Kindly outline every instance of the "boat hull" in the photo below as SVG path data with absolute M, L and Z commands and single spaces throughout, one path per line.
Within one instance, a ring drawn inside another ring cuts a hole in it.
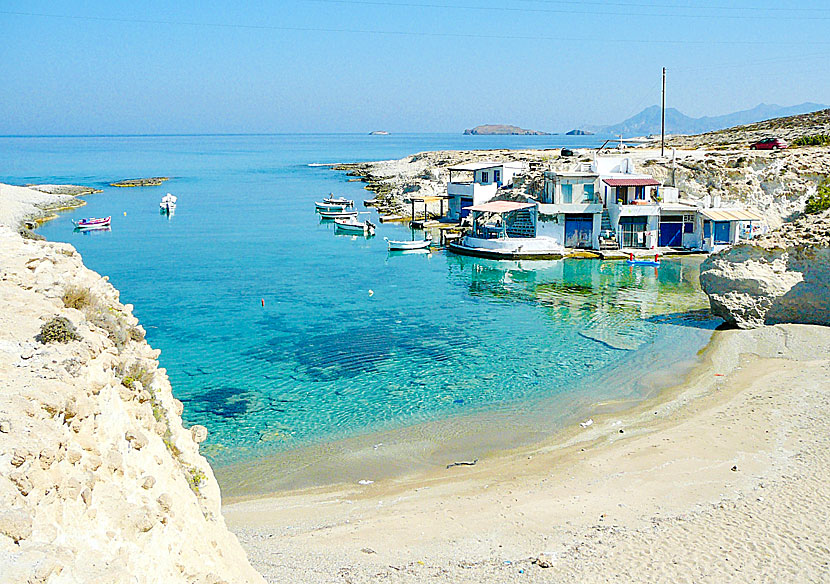
M 339 233 L 369 236 L 374 235 L 375 229 L 371 223 L 365 222 L 358 223 L 345 219 L 335 219 L 335 231 Z
M 432 243 L 432 240 L 410 241 L 399 241 L 387 240 L 388 250 L 391 251 L 402 251 L 421 250 L 428 249 Z
M 357 211 L 334 211 L 330 212 L 326 211 L 322 211 L 318 213 L 322 219 L 331 220 L 345 218 L 357 218 Z

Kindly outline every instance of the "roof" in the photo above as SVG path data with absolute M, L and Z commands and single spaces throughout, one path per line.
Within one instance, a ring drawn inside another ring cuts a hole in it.
M 448 168 L 452 171 L 474 171 L 501 167 L 518 168 L 522 167 L 522 163 L 513 161 L 499 162 L 486 161 L 484 162 L 476 162 L 457 165 Z
M 478 212 L 505 213 L 537 206 L 533 203 L 522 203 L 510 201 L 492 201 L 483 204 L 467 207 L 467 209 Z
M 615 187 L 642 186 L 659 186 L 660 182 L 650 177 L 648 178 L 608 178 L 602 180 L 609 186 Z
M 701 209 L 699 212 L 705 217 L 714 221 L 763 221 L 763 217 L 755 212 L 743 209 Z
M 410 197 L 410 201 L 421 202 L 427 203 L 436 202 L 441 200 L 450 198 L 450 195 L 437 195 L 434 196 Z

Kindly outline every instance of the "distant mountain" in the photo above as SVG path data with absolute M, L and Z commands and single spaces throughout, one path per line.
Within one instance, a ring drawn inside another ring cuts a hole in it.
M 760 104 L 754 108 L 720 116 L 692 118 L 673 108 L 666 108 L 666 134 L 697 134 L 776 118 L 809 113 L 827 108 L 829 106 L 813 103 L 804 103 L 799 105 L 784 107 L 772 104 Z M 659 106 L 651 106 L 632 117 L 618 124 L 607 126 L 591 126 L 590 129 L 605 134 L 622 134 L 626 136 L 641 136 L 651 134 L 659 134 L 661 130 L 661 110 Z
M 488 125 L 481 125 L 471 129 L 464 130 L 464 135 L 549 135 L 545 132 L 523 129 L 516 126 L 496 124 L 492 124 Z
M 595 133 L 594 132 L 586 130 L 579 129 L 576 129 L 569 131 L 564 135 L 571 136 L 583 136 L 592 135 Z

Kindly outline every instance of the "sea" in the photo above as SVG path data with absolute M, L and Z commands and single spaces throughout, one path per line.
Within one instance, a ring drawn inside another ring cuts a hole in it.
M 666 258 L 659 268 L 600 260 L 498 261 L 457 256 L 443 250 L 417 253 L 388 252 L 384 239 L 423 238 L 403 224 L 378 224 L 376 212 L 359 204 L 373 194 L 325 164 L 402 158 L 426 150 L 467 149 L 598 147 L 605 139 L 597 136 L 518 136 L 294 134 L 252 135 L 0 137 L 0 183 L 72 183 L 104 190 L 85 197 L 87 205 L 44 224 L 38 231 L 48 239 L 74 244 L 90 268 L 108 277 L 140 320 L 171 381 L 174 395 L 184 403 L 184 424 L 204 424 L 210 433 L 202 448 L 220 477 L 240 477 L 234 469 L 258 469 L 264 480 L 253 482 L 246 493 L 333 482 L 349 474 L 333 472 L 331 453 L 338 452 L 340 465 L 371 473 L 372 465 L 357 465 L 348 453 L 353 444 L 371 445 L 370 454 L 393 442 L 420 446 L 395 450 L 396 470 L 442 465 L 452 455 L 474 457 L 540 440 L 604 408 L 634 404 L 679 381 L 697 361 L 719 321 L 710 315 L 698 282 L 700 257 Z M 315 213 L 314 202 L 331 193 L 353 199 L 378 226 L 376 237 L 341 236 Z M 111 215 L 110 232 L 75 232 L 71 220 Z M 159 187 L 117 188 L 108 185 L 118 179 L 169 176 Z M 179 197 L 174 216 L 160 215 L 158 202 L 167 191 Z

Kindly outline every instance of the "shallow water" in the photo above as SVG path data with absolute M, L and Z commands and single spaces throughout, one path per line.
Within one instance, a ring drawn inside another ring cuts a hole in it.
M 658 371 L 684 370 L 708 340 L 716 323 L 706 312 L 707 302 L 697 283 L 699 258 L 667 259 L 659 269 L 601 261 L 497 262 L 438 253 L 388 254 L 383 237 L 409 238 L 409 230 L 399 225 L 380 225 L 376 238 L 339 236 L 315 215 L 312 202 L 330 191 L 358 200 L 372 196 L 341 174 L 308 163 L 392 158 L 432 148 L 547 147 L 564 137 L 475 137 L 427 135 L 388 137 L 344 136 L 206 136 L 69 138 L 0 138 L 2 182 L 68 182 L 100 186 L 106 192 L 88 197 L 88 207 L 46 224 L 39 231 L 49 239 L 74 243 L 88 266 L 109 277 L 138 315 L 170 376 L 176 396 L 185 403 L 185 422 L 204 424 L 210 432 L 202 451 L 221 466 L 301 447 L 440 420 L 474 417 L 479 423 L 527 420 L 527 433 L 550 431 L 558 423 L 595 403 L 637 398 L 668 382 Z M 111 232 L 83 234 L 73 232 L 69 217 L 113 215 Z M 157 175 L 174 177 L 161 187 L 118 189 L 105 186 L 111 180 Z M 170 219 L 158 213 L 158 201 L 168 190 L 180 197 L 176 214 Z M 547 411 L 543 421 L 531 413 Z

